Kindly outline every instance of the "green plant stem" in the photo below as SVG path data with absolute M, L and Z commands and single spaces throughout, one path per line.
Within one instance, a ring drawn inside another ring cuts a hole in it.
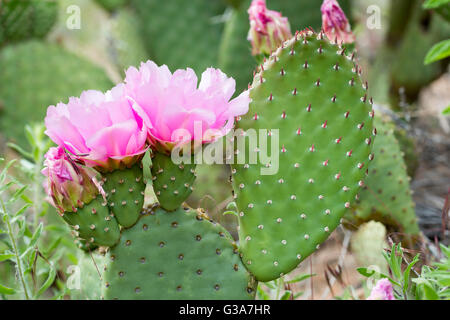
M 41 168 L 41 164 L 43 160 L 43 155 L 40 147 L 39 152 L 35 160 L 34 170 L 33 177 L 33 195 L 34 217 L 33 226 L 35 230 L 39 223 L 39 217 L 42 207 L 42 186 L 40 182 L 41 172 L 40 174 Z
M 2 199 L 0 199 L 2 205 L 3 213 L 8 217 L 4 220 L 6 220 L 6 224 L 8 229 L 8 234 L 13 247 L 14 253 L 16 257 L 16 263 L 18 270 L 20 280 L 23 287 L 24 293 L 26 300 L 29 300 L 29 297 L 25 282 L 22 271 L 21 263 L 20 259 L 20 255 L 18 251 L 15 239 L 13 235 L 12 228 L 10 222 L 9 217 L 6 211 L 6 208 Z

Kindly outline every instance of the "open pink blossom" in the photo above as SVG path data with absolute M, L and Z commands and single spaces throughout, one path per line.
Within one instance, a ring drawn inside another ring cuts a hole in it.
M 341 8 L 337 0 L 324 0 L 321 7 L 322 17 L 322 28 L 326 35 L 330 41 L 336 41 L 339 43 L 352 43 L 355 41 L 355 37 L 351 30 L 351 27 L 345 14 Z
M 282 16 L 280 12 L 267 9 L 265 0 L 253 0 L 248 11 L 250 23 L 250 29 L 248 35 L 248 40 L 251 41 L 252 47 L 252 55 L 265 54 L 269 54 L 280 46 L 285 41 L 291 38 L 292 36 L 288 19 Z
M 57 208 L 61 215 L 66 211 L 73 212 L 78 208 L 88 203 L 97 196 L 99 192 L 104 193 L 95 178 L 96 172 L 92 169 L 80 166 L 72 160 L 62 147 L 51 147 L 45 156 L 44 167 L 41 173 L 48 178 L 44 181 L 44 187 L 48 196 L 48 201 Z
M 63 147 L 75 156 L 78 160 L 82 160 L 86 165 L 95 167 L 102 172 L 130 166 L 139 160 L 145 151 L 147 131 L 145 124 L 132 108 L 130 100 L 124 94 L 124 87 L 122 83 L 106 93 L 92 90 L 83 92 L 80 98 L 71 97 L 68 104 L 60 103 L 56 106 L 50 106 L 47 111 L 47 115 L 45 119 L 46 133 L 56 144 Z
M 235 91 L 235 80 L 228 77 L 218 69 L 209 68 L 203 72 L 199 85 L 195 72 L 191 69 L 177 70 L 172 74 L 166 65 L 158 66 L 152 60 L 141 64 L 139 70 L 131 66 L 126 72 L 125 86 L 127 94 L 134 102 L 133 107 L 142 118 L 148 130 L 148 135 L 150 143 L 153 147 L 161 151 L 168 152 L 176 145 L 190 141 L 205 143 L 214 140 L 209 136 L 204 134 L 215 129 L 215 137 L 227 134 L 233 126 L 235 117 L 247 113 L 250 100 L 248 91 L 245 91 L 235 98 L 230 100 Z M 176 136 L 180 131 L 185 133 L 183 137 Z M 200 131 L 200 137 L 196 131 Z
M 367 300 L 395 300 L 393 293 L 393 288 L 391 283 L 388 279 L 384 278 L 384 279 L 379 280 L 374 288 L 373 288 L 371 293 Z

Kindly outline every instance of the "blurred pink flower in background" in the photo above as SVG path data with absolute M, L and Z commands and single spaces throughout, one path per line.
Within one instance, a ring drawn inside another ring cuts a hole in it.
M 282 16 L 279 12 L 267 9 L 265 0 L 253 0 L 248 11 L 250 23 L 250 30 L 248 34 L 248 39 L 252 44 L 252 55 L 265 54 L 269 54 L 280 46 L 285 41 L 291 38 L 292 36 L 288 19 Z
M 384 278 L 384 279 L 379 280 L 374 288 L 373 288 L 371 293 L 367 300 L 395 300 L 394 298 L 392 285 L 390 281 L 388 279 Z
M 45 156 L 44 167 L 41 173 L 48 178 L 44 182 L 44 187 L 48 196 L 48 201 L 57 208 L 60 214 L 66 211 L 75 212 L 77 207 L 82 207 L 84 203 L 88 203 L 98 195 L 102 190 L 95 179 L 96 172 L 92 169 L 77 165 L 66 153 L 62 147 L 51 147 Z
M 84 91 L 79 98 L 71 97 L 68 104 L 60 103 L 56 106 L 50 106 L 47 111 L 47 115 L 45 119 L 46 133 L 55 143 L 72 153 L 76 159 L 81 160 L 88 166 L 92 166 L 101 171 L 109 171 L 120 168 L 128 167 L 137 162 L 146 150 L 147 129 L 141 118 L 134 112 L 129 99 L 124 94 L 122 83 L 106 93 L 92 90 Z
M 345 14 L 341 8 L 337 0 L 324 0 L 321 7 L 322 17 L 322 28 L 329 40 L 333 41 L 337 40 L 338 43 L 352 43 L 355 41 L 355 37 L 351 30 L 351 27 Z
M 127 95 L 134 101 L 133 107 L 143 120 L 148 130 L 148 137 L 151 145 L 158 150 L 165 152 L 170 152 L 174 146 L 194 140 L 194 127 L 200 127 L 202 132 L 214 129 L 223 135 L 227 134 L 234 124 L 234 118 L 247 113 L 250 100 L 248 91 L 245 91 L 235 98 L 230 100 L 235 91 L 235 80 L 228 77 L 218 69 L 209 68 L 203 72 L 199 85 L 195 72 L 191 69 L 177 70 L 172 74 L 166 65 L 158 66 L 152 60 L 141 64 L 140 68 L 130 67 L 126 72 L 125 86 Z M 201 143 L 211 142 L 213 140 L 203 135 Z M 187 134 L 182 137 L 174 137 L 180 130 Z

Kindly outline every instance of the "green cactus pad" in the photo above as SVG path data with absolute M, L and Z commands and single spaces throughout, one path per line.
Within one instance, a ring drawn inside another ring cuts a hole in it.
M 79 289 L 75 288 L 71 289 L 71 300 L 99 300 L 101 296 L 101 277 L 103 270 L 101 268 L 104 264 L 105 257 L 97 253 L 87 253 L 80 251 L 78 255 L 78 261 L 80 285 Z
M 224 13 L 225 7 L 221 0 L 172 0 L 168 1 L 154 0 L 133 0 L 132 2 L 140 19 L 144 43 L 155 61 L 159 64 L 167 64 L 170 70 L 192 68 L 199 74 L 209 67 L 215 66 L 217 62 L 217 56 L 223 24 L 218 21 L 214 21 L 214 18 Z
M 237 127 L 249 133 L 249 129 L 256 129 L 260 136 L 268 136 L 269 152 L 279 129 L 279 149 L 271 152 L 279 153 L 279 162 L 275 163 L 259 159 L 257 164 L 233 164 L 233 185 L 239 213 L 239 235 L 243 261 L 248 269 L 261 281 L 269 281 L 292 270 L 322 243 L 338 225 L 342 217 L 359 190 L 371 158 L 371 142 L 373 138 L 372 121 L 373 113 L 366 89 L 360 80 L 359 67 L 337 46 L 329 42 L 324 36 L 302 31 L 274 54 L 255 78 L 250 93 L 252 100 L 248 113 L 237 123 Z M 238 155 L 245 153 L 247 162 L 250 154 L 261 154 L 263 146 L 259 142 L 260 152 L 245 139 L 245 150 L 237 150 Z M 275 170 L 273 175 L 261 175 L 262 169 Z M 271 130 L 265 132 L 257 129 Z
M 111 54 L 113 60 L 118 67 L 119 71 L 123 72 L 131 66 L 139 66 L 142 61 L 147 61 L 149 57 L 141 38 L 138 26 L 136 14 L 130 10 L 125 8 L 117 11 L 117 13 L 112 17 L 111 24 L 111 46 L 109 51 Z
M 67 103 L 69 96 L 79 96 L 83 90 L 94 89 L 105 91 L 110 89 L 113 85 L 106 75 L 103 70 L 85 60 L 62 49 L 55 45 L 39 42 L 35 40 L 5 47 L 0 53 L 0 102 L 3 106 L 0 117 L 0 130 L 6 137 L 22 144 L 26 143 L 23 129 L 26 123 L 43 121 L 48 106 L 62 101 Z
M 100 194 L 97 198 L 80 208 L 75 212 L 64 212 L 63 219 L 74 228 L 80 238 L 95 245 L 102 246 L 112 246 L 116 244 L 120 237 L 120 232 L 118 224 L 113 215 L 109 213 L 109 208 L 103 200 Z
M 371 220 L 382 222 L 396 231 L 410 235 L 419 235 L 419 229 L 415 212 L 415 206 L 411 196 L 410 183 L 410 179 L 406 171 L 406 166 L 403 159 L 399 144 L 394 135 L 394 125 L 380 118 L 376 117 L 375 124 L 378 134 L 373 150 L 375 157 L 370 169 L 363 190 L 360 192 L 359 199 L 354 206 L 355 211 L 346 215 L 346 219 L 350 220 L 352 223 L 357 224 Z
M 144 182 L 141 162 L 130 168 L 122 170 L 116 170 L 110 173 L 103 174 L 104 189 L 107 194 L 107 200 L 110 210 L 114 215 L 121 226 L 128 228 L 135 224 L 139 217 L 144 203 L 144 192 L 146 186 Z
M 397 101 L 399 89 L 405 92 L 410 101 L 415 101 L 420 91 L 420 89 L 439 77 L 443 72 L 439 63 L 424 65 L 424 58 L 432 46 L 439 41 L 449 38 L 450 30 L 450 24 L 446 23 L 441 17 L 435 14 L 428 16 L 430 12 L 424 11 L 422 7 L 422 1 L 416 1 L 413 5 L 412 12 L 408 17 L 408 23 L 403 37 L 400 42 L 395 42 L 394 45 L 395 50 L 390 61 L 386 62 L 392 64 L 389 69 L 392 84 L 391 93 Z M 428 19 L 430 24 L 424 28 L 424 22 Z M 447 71 L 447 64 L 443 70 Z
M 175 210 L 189 197 L 193 190 L 193 185 L 196 179 L 195 164 L 182 164 L 178 165 L 173 163 L 170 156 L 160 153 L 156 153 L 153 157 L 151 170 L 154 190 L 160 204 L 163 208 L 170 211 Z
M 129 1 L 130 0 L 94 0 L 108 11 L 113 11 L 117 10 L 126 5 Z
M 28 0 L 24 1 L 10 0 L 3 0 L 0 6 L 0 47 L 5 44 L 24 40 L 32 38 L 44 38 L 51 29 L 57 20 L 58 4 L 56 1 L 50 0 Z
M 236 92 L 241 92 L 246 89 L 252 78 L 252 72 L 256 65 L 256 61 L 251 54 L 251 45 L 247 38 L 250 26 L 247 10 L 249 5 L 243 5 L 238 9 L 233 9 L 229 18 L 226 22 L 219 53 L 219 67 L 229 76 L 233 77 L 236 81 Z M 249 4 L 251 1 L 245 1 L 245 4 Z
M 109 260 L 103 275 L 103 283 L 102 294 L 105 299 L 165 299 L 169 300 L 182 299 L 193 300 L 200 299 L 217 300 L 226 299 L 241 300 L 254 298 L 256 284 L 241 262 L 237 248 L 226 230 L 218 224 L 211 221 L 200 211 L 187 208 L 169 212 L 159 208 L 147 215 L 142 217 L 134 227 L 123 231 L 120 243 L 108 253 Z

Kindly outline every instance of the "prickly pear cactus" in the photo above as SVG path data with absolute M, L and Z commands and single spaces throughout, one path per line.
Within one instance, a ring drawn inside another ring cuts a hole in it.
M 403 39 L 400 43 L 396 42 L 394 56 L 392 60 L 391 72 L 392 92 L 394 96 L 398 95 L 399 89 L 403 90 L 410 99 L 415 100 L 421 88 L 430 83 L 442 73 L 441 67 L 439 63 L 424 65 L 423 61 L 429 49 L 436 43 L 443 39 L 447 39 L 450 32 L 449 24 L 440 17 L 435 14 L 427 17 L 431 12 L 423 12 L 421 0 L 414 3 L 412 11 Z M 429 26 L 425 28 L 422 21 L 429 19 Z
M 355 256 L 359 266 L 364 267 L 378 267 L 380 272 L 386 273 L 388 269 L 387 263 L 382 253 L 384 249 L 388 247 L 387 245 L 386 238 L 387 233 L 386 228 L 382 223 L 374 221 L 369 221 L 359 227 L 357 231 L 352 235 L 351 242 L 351 246 L 352 252 Z
M 358 67 L 351 56 L 327 40 L 325 36 L 302 31 L 274 54 L 255 77 L 250 93 L 252 100 L 248 114 L 237 123 L 237 127 L 247 131 L 251 129 L 268 129 L 269 149 L 275 144 L 279 136 L 279 150 L 272 149 L 272 158 L 277 151 L 279 161 L 262 161 L 258 164 L 243 164 L 233 165 L 233 183 L 239 214 L 239 236 L 244 265 L 261 281 L 269 281 L 292 270 L 322 243 L 338 225 L 346 210 L 351 204 L 360 188 L 371 158 L 371 142 L 374 138 L 372 123 L 373 113 L 365 85 L 361 81 Z M 256 152 L 246 138 L 245 151 Z M 275 174 L 262 175 L 262 169 L 274 170 Z
M 129 1 L 130 0 L 95 0 L 95 1 L 106 9 L 110 11 L 114 11 L 126 5 Z
M 44 38 L 56 22 L 58 9 L 58 2 L 51 0 L 29 0 L 25 1 L 7 0 L 3 0 L 0 6 L 0 47 L 5 44 L 24 40 L 32 38 Z
M 126 228 L 133 226 L 137 222 L 144 203 L 144 192 L 146 186 L 144 182 L 141 162 L 132 167 L 121 170 L 116 170 L 110 173 L 103 174 L 104 189 L 107 194 L 107 200 L 110 211 L 115 217 L 120 225 Z
M 246 89 L 251 80 L 252 72 L 256 65 L 256 61 L 252 56 L 250 43 L 247 39 L 250 26 L 247 10 L 251 2 L 248 0 L 238 9 L 233 9 L 227 21 L 226 21 L 219 52 L 219 60 L 218 65 L 225 73 L 233 77 L 236 81 L 237 92 L 240 92 Z
M 401 128 L 397 126 L 394 129 L 394 133 L 395 137 L 399 143 L 400 148 L 403 153 L 403 158 L 407 167 L 407 175 L 413 178 L 419 166 L 419 160 L 418 155 L 416 149 L 416 142 L 414 138 L 408 135 L 408 132 Z
M 113 60 L 121 73 L 131 66 L 138 66 L 143 61 L 147 61 L 149 57 L 141 38 L 137 21 L 136 14 L 130 10 L 125 8 L 123 9 L 119 9 L 111 19 L 111 46 L 109 52 L 111 55 Z
M 406 171 L 406 166 L 403 159 L 399 144 L 394 135 L 394 125 L 383 119 L 376 117 L 375 124 L 378 133 L 373 150 L 375 157 L 370 169 L 362 191 L 360 192 L 359 199 L 354 205 L 354 209 L 345 216 L 349 220 L 356 225 L 370 220 L 380 221 L 396 231 L 410 235 L 418 235 L 420 231 L 417 223 L 417 219 L 415 213 L 415 206 L 411 196 L 410 179 Z
M 175 210 L 187 199 L 194 189 L 193 185 L 196 179 L 195 164 L 174 164 L 170 156 L 160 153 L 156 153 L 152 159 L 152 165 L 151 170 L 154 190 L 160 204 L 163 208 L 169 211 Z
M 199 74 L 209 67 L 216 65 L 219 43 L 223 24 L 213 18 L 222 15 L 225 9 L 223 2 L 219 0 L 173 0 L 169 1 L 151 0 L 133 0 L 132 4 L 136 10 L 142 29 L 143 39 L 149 52 L 158 64 L 167 64 L 170 70 L 189 67 L 193 69 Z
M 256 284 L 241 262 L 237 248 L 226 230 L 219 225 L 209 220 L 203 213 L 187 208 L 180 208 L 170 213 L 162 209 L 157 209 L 142 217 L 134 227 L 123 231 L 120 243 L 108 252 L 108 260 L 105 264 L 103 276 L 102 295 L 104 299 L 210 299 L 214 300 L 227 299 L 254 299 Z
M 116 244 L 120 237 L 120 232 L 119 227 L 115 218 L 109 211 L 110 210 L 100 194 L 98 197 L 82 207 L 77 209 L 75 212 L 71 212 L 65 211 L 62 217 L 65 221 L 74 228 L 80 238 L 96 246 L 112 246 Z
M 104 264 L 105 259 L 103 255 L 94 252 L 88 253 L 82 252 L 84 251 L 79 251 L 78 256 L 78 260 L 80 287 L 78 288 L 71 289 L 71 300 L 99 300 L 101 295 L 101 276 L 103 271 L 101 268 Z
M 84 90 L 90 89 L 109 90 L 113 85 L 106 75 L 103 70 L 85 60 L 62 49 L 57 46 L 36 41 L 31 41 L 5 47 L 0 53 L 0 100 L 3 104 L 3 111 L 0 117 L 0 129 L 9 139 L 13 139 L 21 143 L 26 143 L 23 128 L 26 123 L 42 121 L 48 106 L 66 100 L 71 96 L 77 96 Z

